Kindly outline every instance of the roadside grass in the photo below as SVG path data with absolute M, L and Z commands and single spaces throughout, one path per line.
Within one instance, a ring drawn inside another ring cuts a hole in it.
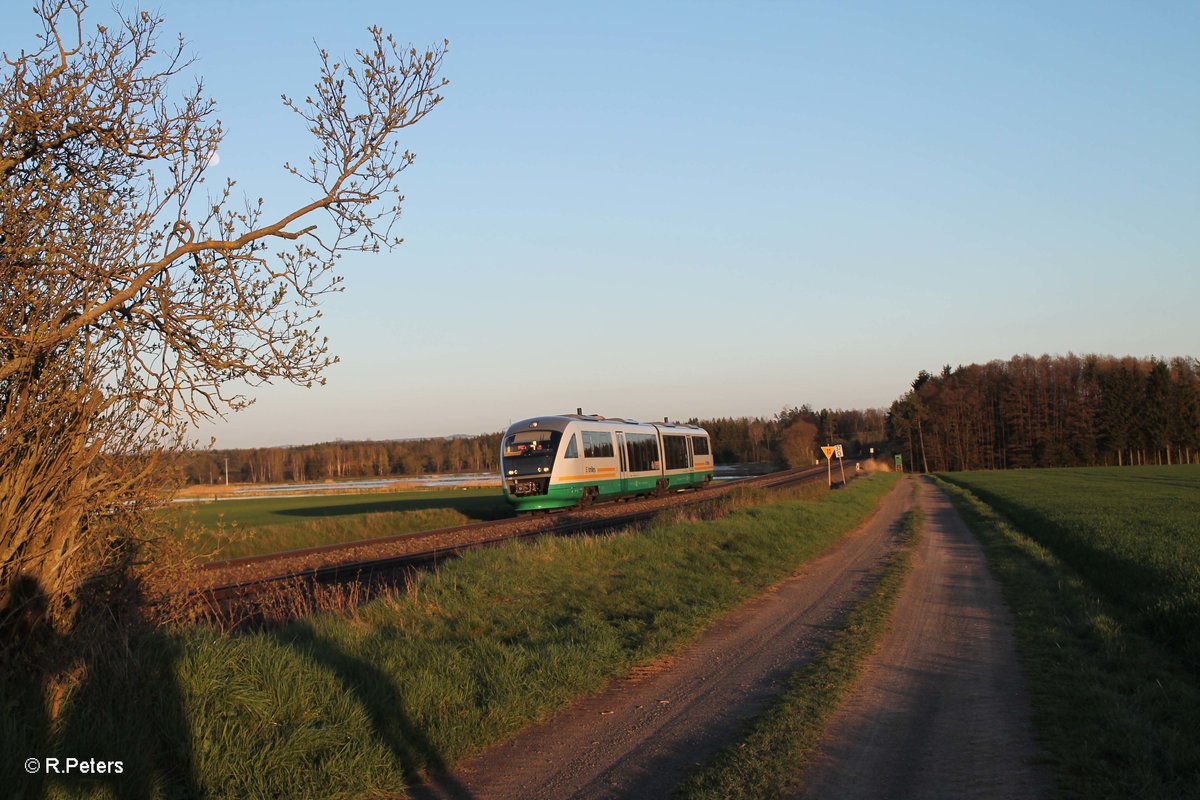
M 186 554 L 204 559 L 226 559 L 457 526 L 514 515 L 498 489 L 472 489 L 308 497 L 280 497 L 223 501 L 174 507 L 163 512 L 163 534 L 179 541 Z
M 940 476 L 946 481 L 964 487 L 1005 516 L 1021 532 L 1039 542 L 1078 572 L 1092 587 L 1124 610 L 1123 620 L 1178 655 L 1196 678 L 1200 679 L 1200 535 L 1200 465 L 953 473 Z
M 1015 616 L 1019 652 L 1033 693 L 1034 721 L 1040 743 L 1053 759 L 1060 795 L 1068 797 L 1109 798 L 1200 798 L 1200 686 L 1172 650 L 1142 632 L 1140 614 L 1109 600 L 1094 584 L 1048 548 L 1011 523 L 957 482 L 965 476 L 955 475 L 955 483 L 937 480 L 983 545 L 992 571 L 1001 584 L 1007 601 Z M 1088 498 L 1103 506 L 1108 502 L 1093 491 Z
M 612 679 L 685 644 L 728 609 L 783 578 L 857 525 L 895 484 L 895 476 L 881 474 L 858 480 L 838 492 L 744 508 L 702 522 L 659 520 L 632 532 L 588 537 L 552 538 L 471 553 L 345 614 L 320 614 L 278 629 L 230 636 L 208 627 L 155 635 L 134 645 L 121 675 L 83 683 L 67 700 L 51 749 L 125 760 L 126 775 L 98 782 L 47 785 L 50 797 L 103 796 L 110 788 L 151 787 L 146 796 L 197 795 L 215 798 L 328 796 L 359 797 L 399 793 L 428 774 L 437 777 L 464 757 L 547 716 Z
M 722 800 L 779 798 L 795 780 L 807 754 L 816 746 L 824 731 L 826 724 L 860 674 L 863 663 L 887 629 L 889 617 L 909 569 L 911 553 L 920 536 L 924 515 L 919 508 L 905 514 L 900 531 L 901 547 L 892 553 L 879 571 L 870 592 L 853 607 L 843 628 L 814 660 L 789 676 L 787 688 L 758 715 L 747 723 L 740 737 L 695 771 L 673 793 L 676 800 Z

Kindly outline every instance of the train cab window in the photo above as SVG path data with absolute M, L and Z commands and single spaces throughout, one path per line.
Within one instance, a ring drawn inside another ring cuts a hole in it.
M 612 436 L 610 432 L 582 431 L 584 454 L 586 458 L 612 458 L 615 454 L 612 441 Z
M 572 434 L 564 454 L 564 458 L 568 459 L 577 458 L 579 456 L 576 436 Z
M 699 436 L 693 436 L 692 439 L 693 452 L 695 456 L 709 455 L 709 443 L 707 437 Z
M 553 455 L 561 438 L 562 432 L 545 430 L 525 431 L 512 434 L 505 439 L 503 453 L 504 458 L 525 458 L 529 457 Z
M 688 454 L 687 437 L 676 435 L 663 435 L 663 443 L 667 470 L 686 469 L 690 466 Z

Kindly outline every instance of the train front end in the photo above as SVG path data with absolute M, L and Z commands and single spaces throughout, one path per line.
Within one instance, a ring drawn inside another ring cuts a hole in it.
M 541 417 L 521 421 L 511 425 L 505 433 L 501 445 L 501 476 L 505 499 L 519 512 L 564 508 L 572 506 L 578 502 L 580 493 L 577 488 L 555 486 L 553 482 L 554 472 L 565 430 L 570 420 L 552 417 Z

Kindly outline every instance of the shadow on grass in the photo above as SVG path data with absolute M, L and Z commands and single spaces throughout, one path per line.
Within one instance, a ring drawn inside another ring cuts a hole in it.
M 346 516 L 385 512 L 399 512 L 435 509 L 453 509 L 472 519 L 487 521 L 515 516 L 512 508 L 501 495 L 469 496 L 457 496 L 447 491 L 444 496 L 406 498 L 374 501 L 366 500 L 355 503 L 335 503 L 280 510 L 275 512 L 281 516 L 290 516 L 312 518 Z
M 46 600 L 38 581 L 22 576 L 15 581 L 8 606 L 0 613 L 0 628 L 6 636 L 19 636 L 26 644 L 23 653 L 8 655 L 0 681 L 0 705 L 4 711 L 0 729 L 0 751 L 6 757 L 0 767 L 0 786 L 5 787 L 5 797 L 36 798 L 53 791 L 70 796 L 98 794 L 132 799 L 197 797 L 199 793 L 193 770 L 192 737 L 174 667 L 183 650 L 176 640 L 152 631 L 141 618 L 120 620 L 109 614 L 81 615 L 86 621 L 64 635 L 39 618 Z M 53 687 L 73 675 L 75 688 L 65 695 Z M 101 597 L 81 600 L 100 609 Z
M 406 714 L 404 699 L 388 674 L 365 661 L 346 652 L 335 642 L 318 634 L 307 623 L 297 623 L 273 634 L 276 640 L 331 672 L 368 714 L 377 739 L 391 752 L 409 787 L 420 786 L 425 776 L 430 776 L 427 785 L 435 786 L 439 791 L 438 796 L 458 800 L 472 800 L 474 796 L 468 790 L 447 774 L 447 765 L 434 745 Z

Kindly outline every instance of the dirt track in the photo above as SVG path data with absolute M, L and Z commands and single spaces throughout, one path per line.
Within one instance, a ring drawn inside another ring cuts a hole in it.
M 1036 798 L 1048 795 L 1052 783 L 1033 744 L 1028 695 L 1016 656 L 1011 617 L 986 567 L 982 550 L 940 491 L 922 480 L 919 498 L 926 515 L 923 537 L 913 557 L 914 567 L 899 597 L 892 624 L 847 702 L 837 712 L 794 798 Z M 758 712 L 790 673 L 818 653 L 869 584 L 869 574 L 895 545 L 901 515 L 912 503 L 911 482 L 903 481 L 868 522 L 775 589 L 742 605 L 669 663 L 646 668 L 486 752 L 412 793 L 417 798 L 525 799 L 542 798 L 665 798 L 690 770 L 733 739 L 745 718 Z
M 907 481 L 889 495 L 872 518 L 794 576 L 735 610 L 669 663 L 641 669 L 538 726 L 533 727 L 460 766 L 458 770 L 412 792 L 417 798 L 509 798 L 523 800 L 538 798 L 666 797 L 694 764 L 705 760 L 733 738 L 745 718 L 758 712 L 768 698 L 779 691 L 786 676 L 817 653 L 867 586 L 869 575 L 895 543 L 900 517 L 912 501 Z
M 828 727 L 817 757 L 804 774 L 797 798 L 1036 798 L 1050 794 L 1051 780 L 1033 743 L 1029 697 L 1017 659 L 1010 614 L 986 565 L 981 547 L 939 490 L 922 480 L 920 502 L 926 516 L 922 541 L 914 555 L 914 568 L 897 602 L 889 631 L 847 700 Z

